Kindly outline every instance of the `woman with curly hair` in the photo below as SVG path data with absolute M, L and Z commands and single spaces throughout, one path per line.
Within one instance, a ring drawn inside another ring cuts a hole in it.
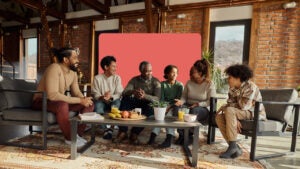
M 253 115 L 254 109 L 255 101 L 261 101 L 262 99 L 261 94 L 258 87 L 252 82 L 249 79 L 253 77 L 252 70 L 248 66 L 244 65 L 237 64 L 228 67 L 225 72 L 228 76 L 228 81 L 230 88 L 228 95 L 227 104 L 223 105 L 217 112 L 216 121 L 217 125 L 223 136 L 229 145 L 228 149 L 218 157 L 223 158 L 235 158 L 241 155 L 242 151 L 236 142 L 237 138 L 237 134 L 241 132 L 241 125 L 239 120 L 244 120 L 251 119 L 255 116 Z M 263 106 L 260 106 L 260 119 L 266 119 L 266 115 Z

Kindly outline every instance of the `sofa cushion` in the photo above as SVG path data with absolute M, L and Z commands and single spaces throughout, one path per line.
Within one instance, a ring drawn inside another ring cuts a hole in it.
M 6 106 L 5 105 L 4 100 L 0 105 L 2 110 L 6 108 L 30 108 L 31 106 L 32 101 L 33 93 L 18 92 L 5 92 L 1 94 L 4 95 Z M 28 82 L 24 80 L 19 79 L 15 79 L 5 78 L 0 83 L 0 88 L 3 89 L 22 90 L 36 90 L 36 83 Z
M 258 126 L 258 132 L 275 131 L 282 131 L 283 127 L 283 123 L 279 122 L 280 121 L 270 120 L 264 121 L 260 120 Z M 240 122 L 242 126 L 242 130 L 248 131 L 252 131 L 253 125 L 253 120 L 240 120 Z
M 296 90 L 294 89 L 265 89 L 261 90 L 261 93 L 263 101 L 268 101 L 287 102 L 294 102 L 297 100 L 298 96 L 298 94 Z M 267 119 L 273 120 L 277 120 L 283 122 L 288 122 L 292 114 L 292 111 L 293 107 L 291 106 L 280 105 L 268 104 L 263 105 L 265 106 L 266 111 Z
M 11 109 L 3 110 L 2 114 L 3 118 L 3 120 L 22 121 L 30 121 L 37 122 L 41 121 L 42 117 L 42 113 L 43 112 L 30 109 L 13 108 Z M 55 114 L 51 112 L 48 112 L 47 115 L 47 120 L 49 124 L 53 124 L 57 122 Z M 69 118 L 74 117 L 78 113 L 71 111 L 69 113 Z

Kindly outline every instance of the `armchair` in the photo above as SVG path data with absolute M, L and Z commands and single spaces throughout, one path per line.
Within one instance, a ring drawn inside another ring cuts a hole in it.
M 253 120 L 240 120 L 242 127 L 242 135 L 249 136 L 251 137 L 251 143 L 250 160 L 252 161 L 261 159 L 266 158 L 280 156 L 287 154 L 285 153 L 279 153 L 267 155 L 256 157 L 256 148 L 257 136 L 281 136 L 285 135 L 285 131 L 289 120 L 294 115 L 293 129 L 291 143 L 290 152 L 295 152 L 296 147 L 296 143 L 297 131 L 299 119 L 299 109 L 300 103 L 296 103 L 298 95 L 295 89 L 265 89 L 261 91 L 263 102 L 256 102 L 255 105 L 254 116 Z M 211 107 L 208 136 L 207 143 L 210 144 L 215 141 L 215 129 L 217 126 L 214 118 L 216 114 L 216 110 L 217 98 L 211 98 Z M 267 118 L 267 121 L 263 121 L 259 120 L 259 108 L 262 103 L 265 106 Z

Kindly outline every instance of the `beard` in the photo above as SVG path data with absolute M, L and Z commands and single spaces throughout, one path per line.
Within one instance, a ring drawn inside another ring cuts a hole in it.
M 69 66 L 70 70 L 74 71 L 75 72 L 79 71 L 78 70 L 79 64 L 77 63 L 73 64 L 72 64 Z

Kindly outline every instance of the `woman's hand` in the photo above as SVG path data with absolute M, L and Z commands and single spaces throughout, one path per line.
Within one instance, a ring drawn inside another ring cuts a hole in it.
M 191 109 L 199 106 L 199 104 L 197 103 L 192 104 L 189 108 Z
M 177 106 L 182 106 L 183 104 L 181 100 L 179 99 L 174 99 L 176 107 Z

